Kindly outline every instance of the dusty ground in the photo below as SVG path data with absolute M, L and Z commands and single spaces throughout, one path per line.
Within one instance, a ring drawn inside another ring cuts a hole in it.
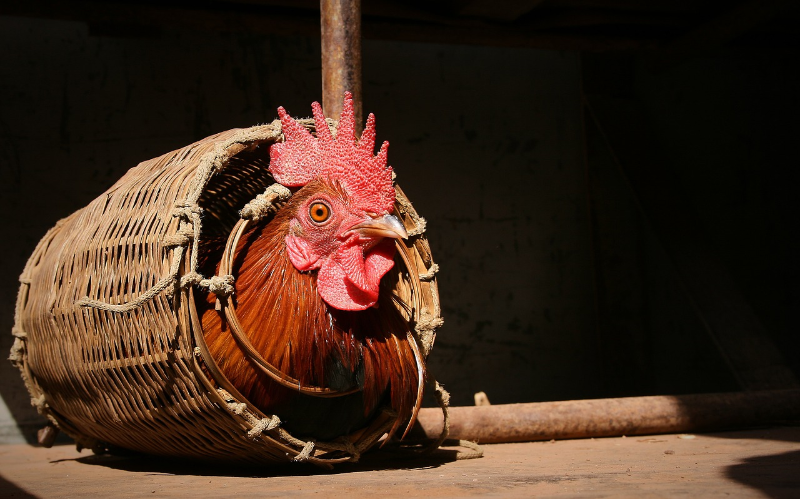
M 471 496 L 496 497 L 800 497 L 800 426 L 698 435 L 669 435 L 493 445 L 484 446 L 485 458 L 453 462 L 453 451 L 442 451 L 423 461 L 385 461 L 374 457 L 356 465 L 340 465 L 333 473 L 302 464 L 276 468 L 236 468 L 179 462 L 139 456 L 129 457 L 96 456 L 87 451 L 78 454 L 71 445 L 46 449 L 20 445 L 0 447 L 0 498 L 207 497 L 275 497 L 298 496 L 331 497 L 377 497 L 434 496 L 438 498 Z

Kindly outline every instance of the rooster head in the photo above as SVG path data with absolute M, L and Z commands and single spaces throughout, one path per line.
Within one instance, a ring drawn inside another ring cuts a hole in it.
M 343 109 L 335 138 L 331 132 L 319 103 L 313 102 L 312 107 L 316 130 L 316 137 L 286 113 L 283 107 L 277 108 L 286 141 L 270 146 L 270 171 L 276 181 L 288 187 L 304 187 L 296 194 L 302 200 L 289 224 L 289 232 L 285 239 L 289 259 L 298 271 L 317 271 L 317 292 L 328 305 L 337 309 L 354 311 L 367 309 L 377 303 L 380 280 L 393 267 L 394 239 L 408 237 L 403 224 L 392 213 L 396 193 L 392 183 L 392 168 L 387 166 L 388 142 L 384 142 L 375 156 L 375 117 L 370 114 L 360 139 L 356 139 L 352 95 L 346 91 Z

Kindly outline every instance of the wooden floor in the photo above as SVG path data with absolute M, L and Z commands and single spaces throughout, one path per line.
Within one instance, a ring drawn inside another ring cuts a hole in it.
M 454 450 L 443 450 L 423 461 L 392 461 L 371 457 L 358 464 L 340 465 L 332 473 L 302 464 L 276 468 L 238 468 L 183 463 L 147 457 L 96 456 L 87 451 L 79 453 L 71 446 L 63 445 L 48 449 L 22 445 L 0 446 L 0 498 L 209 497 L 369 497 L 373 498 L 425 496 L 438 498 L 471 496 L 492 497 L 755 497 L 800 498 L 800 426 L 699 435 L 668 435 L 492 445 L 484 446 L 485 458 L 453 462 Z

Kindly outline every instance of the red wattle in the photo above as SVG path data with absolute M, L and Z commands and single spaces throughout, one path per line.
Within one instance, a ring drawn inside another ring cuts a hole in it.
M 326 259 L 322 264 L 317 277 L 317 291 L 325 302 L 336 309 L 352 311 L 364 310 L 374 305 L 377 301 L 379 292 L 380 280 L 393 266 L 394 241 L 386 239 L 370 250 L 364 258 L 361 246 L 353 245 L 341 249 L 331 258 Z

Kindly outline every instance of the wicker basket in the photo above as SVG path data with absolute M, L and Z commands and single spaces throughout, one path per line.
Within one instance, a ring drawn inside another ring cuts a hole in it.
M 264 414 L 232 389 L 229 382 L 213 369 L 198 322 L 193 295 L 195 288 L 219 285 L 214 278 L 202 278 L 196 273 L 198 258 L 219 258 L 204 240 L 225 239 L 240 219 L 239 210 L 274 182 L 268 171 L 268 146 L 282 139 L 280 121 L 272 124 L 224 132 L 138 165 L 89 205 L 57 223 L 39 243 L 22 273 L 13 333 L 16 337 L 11 357 L 21 371 L 35 406 L 54 424 L 76 440 L 78 446 L 99 449 L 119 447 L 160 455 L 266 463 L 306 460 L 322 465 L 356 459 L 383 435 L 393 416 L 382 411 L 366 428 L 334 442 L 303 442 L 280 428 L 279 415 Z M 434 264 L 424 235 L 424 220 L 419 217 L 398 187 L 396 211 L 410 234 L 393 271 L 400 273 L 395 291 L 413 307 L 408 320 L 413 321 L 423 355 L 427 357 L 441 321 Z M 303 125 L 313 129 L 311 121 L 302 120 Z

